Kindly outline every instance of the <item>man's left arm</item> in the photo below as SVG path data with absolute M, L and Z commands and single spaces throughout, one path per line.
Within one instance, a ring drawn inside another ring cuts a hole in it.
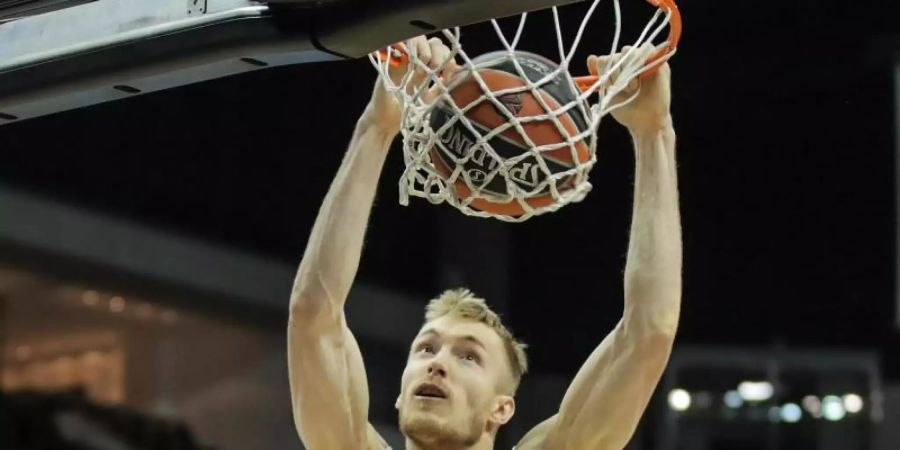
M 614 117 L 629 129 L 635 144 L 636 171 L 632 225 L 624 281 L 625 304 L 623 317 L 612 332 L 595 349 L 573 380 L 555 417 L 541 425 L 547 431 L 533 435 L 536 440 L 524 439 L 521 448 L 622 450 L 631 438 L 667 365 L 679 321 L 681 294 L 682 247 L 675 156 L 675 136 L 669 111 L 669 66 L 664 64 L 656 74 L 642 81 L 641 92 L 630 105 L 615 112 Z M 590 62 L 593 68 L 599 61 Z

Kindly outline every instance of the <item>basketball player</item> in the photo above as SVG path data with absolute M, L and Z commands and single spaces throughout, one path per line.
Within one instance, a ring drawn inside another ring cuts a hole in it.
M 535 427 L 520 440 L 516 450 L 621 450 L 629 441 L 667 364 L 677 327 L 680 309 L 682 256 L 674 148 L 675 136 L 669 111 L 670 95 L 670 69 L 666 64 L 654 75 L 628 87 L 623 99 L 639 91 L 637 98 L 612 114 L 633 136 L 636 159 L 634 209 L 624 283 L 625 302 L 623 319 L 597 347 L 574 378 L 555 415 Z M 320 210 L 293 287 L 288 328 L 290 377 L 295 425 L 308 450 L 385 450 L 388 446 L 368 422 L 369 389 L 359 347 L 345 320 L 344 305 L 357 271 L 366 228 L 379 176 L 390 144 L 400 129 L 400 105 L 377 84 L 369 104 L 358 122 L 347 153 Z M 450 290 L 433 300 L 426 309 L 425 322 L 411 346 L 396 402 L 406 450 L 492 450 L 498 429 L 510 421 L 516 410 L 515 391 L 527 367 L 524 348 L 483 301 L 466 290 Z M 417 39 L 418 56 L 435 68 L 448 58 L 450 52 L 439 40 Z M 588 58 L 591 74 L 596 74 L 620 55 Z M 639 49 L 648 57 L 653 50 L 652 46 Z M 559 324 L 547 323 L 552 330 Z

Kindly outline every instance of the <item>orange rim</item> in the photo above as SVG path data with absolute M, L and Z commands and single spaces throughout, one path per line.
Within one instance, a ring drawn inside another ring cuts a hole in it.
M 377 55 L 380 60 L 388 59 L 391 66 L 398 67 L 406 66 L 409 62 L 409 57 L 406 51 L 404 43 L 399 43 L 387 48 L 378 50 Z M 397 50 L 392 53 L 391 50 Z
M 669 34 L 667 40 L 667 45 L 661 47 L 645 64 L 651 68 L 640 75 L 641 80 L 650 76 L 657 72 L 659 68 L 666 60 L 665 55 L 678 48 L 682 33 L 682 18 L 679 8 L 674 0 L 647 0 L 647 2 L 665 11 L 671 11 L 671 17 L 669 23 Z M 574 77 L 575 82 L 582 91 L 587 91 L 591 89 L 597 81 L 597 76 Z
M 647 62 L 647 66 L 652 68 L 641 76 L 646 77 L 651 75 L 657 71 L 659 67 L 664 61 L 665 55 L 678 48 L 682 33 L 682 19 L 679 8 L 674 0 L 646 0 L 651 4 L 665 11 L 671 11 L 671 17 L 669 23 L 669 35 L 667 39 L 667 45 L 663 47 Z
M 654 55 L 647 60 L 647 66 L 651 68 L 641 74 L 640 78 L 643 79 L 653 75 L 665 61 L 665 56 L 670 52 L 678 48 L 678 44 L 681 40 L 681 12 L 674 0 L 647 0 L 647 2 L 660 9 L 667 11 L 672 11 L 672 16 L 669 20 L 669 36 L 666 40 L 666 45 L 662 46 Z M 597 82 L 597 77 L 593 75 L 589 75 L 584 77 L 575 77 L 575 82 L 582 91 L 589 91 Z

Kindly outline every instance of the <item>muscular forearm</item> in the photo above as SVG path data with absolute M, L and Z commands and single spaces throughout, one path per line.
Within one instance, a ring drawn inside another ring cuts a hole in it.
M 348 150 L 320 209 L 295 280 L 291 301 L 292 314 L 319 315 L 326 308 L 333 313 L 341 311 L 358 269 L 365 233 L 378 182 L 388 150 L 395 133 L 379 125 L 371 106 L 358 122 Z
M 645 334 L 674 336 L 679 318 L 681 294 L 682 248 L 675 154 L 675 134 L 669 118 L 664 127 L 656 131 L 632 132 L 635 146 L 636 170 L 633 217 L 624 284 L 625 294 L 625 327 L 630 331 Z

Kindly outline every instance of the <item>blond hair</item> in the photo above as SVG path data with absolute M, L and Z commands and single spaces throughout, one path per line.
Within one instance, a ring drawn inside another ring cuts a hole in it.
M 508 328 L 504 326 L 499 316 L 486 304 L 485 300 L 474 295 L 470 290 L 463 288 L 445 290 L 441 295 L 430 301 L 426 308 L 425 318 L 427 322 L 446 316 L 474 321 L 482 323 L 493 329 L 502 340 L 511 370 L 512 380 L 511 393 L 515 392 L 523 375 L 527 372 L 528 368 L 527 356 L 525 350 L 527 346 L 522 342 L 516 339 Z

